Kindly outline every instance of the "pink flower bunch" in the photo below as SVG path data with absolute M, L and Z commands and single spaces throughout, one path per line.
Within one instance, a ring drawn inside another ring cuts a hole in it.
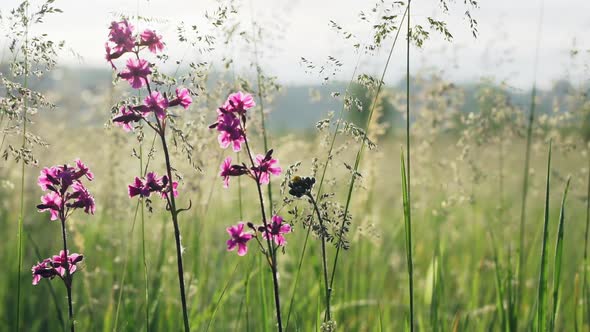
M 152 73 L 151 65 L 147 60 L 140 58 L 139 54 L 145 48 L 154 53 L 164 50 L 161 36 L 154 31 L 149 29 L 144 30 L 139 37 L 139 42 L 135 42 L 138 38 L 133 35 L 133 27 L 125 20 L 120 22 L 113 22 L 110 27 L 109 40 L 106 45 L 107 51 L 107 60 L 115 70 L 116 68 L 112 61 L 127 53 L 135 55 L 127 59 L 125 68 L 118 73 L 119 77 L 128 81 L 132 88 L 139 89 L 146 86 L 149 93 L 140 105 L 124 105 L 120 107 L 119 112 L 112 120 L 114 124 L 120 126 L 127 132 L 133 130 L 133 123 L 145 120 L 151 113 L 160 121 L 165 121 L 170 107 L 180 106 L 186 110 L 192 103 L 191 91 L 186 88 L 176 88 L 174 97 L 170 98 L 165 94 L 150 89 L 148 76 Z M 154 128 L 159 127 L 154 124 Z
M 165 46 L 162 42 L 162 36 L 158 35 L 154 30 L 146 29 L 138 36 L 134 35 L 134 27 L 125 19 L 118 22 L 112 22 L 109 28 L 108 42 L 105 44 L 106 54 L 106 59 L 115 70 L 116 68 L 112 61 L 119 58 L 126 53 L 137 53 L 142 49 L 147 47 L 152 53 L 162 52 Z M 131 70 L 128 60 L 128 70 Z M 136 60 L 140 60 L 138 56 Z M 134 67 L 139 63 L 135 63 Z M 148 72 L 146 76 L 152 72 Z
M 256 105 L 251 95 L 243 92 L 238 92 L 229 95 L 223 106 L 218 109 L 218 113 L 217 122 L 211 125 L 210 128 L 216 128 L 219 133 L 218 138 L 220 146 L 225 149 L 231 145 L 234 151 L 237 152 L 241 150 L 241 146 L 245 141 L 245 133 L 241 121 L 245 121 L 245 117 L 246 111 Z
M 93 197 L 82 183 L 83 177 L 92 182 L 94 177 L 93 173 L 86 166 L 81 160 L 75 160 L 76 166 L 64 165 L 54 166 L 41 170 L 38 180 L 38 184 L 43 191 L 50 191 L 41 197 L 41 204 L 37 205 L 39 212 L 50 211 L 50 220 L 65 219 L 72 210 L 79 208 L 83 208 L 85 213 L 94 214 L 95 210 L 95 201 Z
M 130 198 L 137 196 L 144 197 L 149 197 L 151 193 L 156 192 L 160 194 L 162 198 L 166 198 L 166 196 L 170 191 L 169 180 L 167 176 L 158 177 L 155 172 L 148 172 L 144 180 L 136 176 L 134 182 L 128 186 L 128 194 Z M 178 190 L 177 192 L 178 183 L 173 181 L 172 186 L 172 190 L 174 197 L 178 197 Z
M 65 250 L 61 250 L 59 254 L 43 260 L 32 267 L 32 278 L 33 276 L 32 284 L 37 285 L 41 279 L 45 278 L 48 279 L 52 279 L 58 275 L 62 280 L 66 275 L 66 260 L 67 262 L 67 267 L 71 276 L 77 269 L 77 264 L 83 260 L 83 255 L 75 253 L 71 254 L 68 251 L 66 256 Z
M 282 217 L 278 215 L 274 215 L 272 218 L 272 223 L 265 228 L 263 224 L 257 227 L 250 223 L 239 222 L 237 225 L 231 226 L 226 229 L 231 238 L 226 242 L 227 246 L 227 250 L 231 251 L 237 247 L 238 248 L 237 252 L 239 256 L 245 256 L 248 250 L 247 243 L 254 238 L 262 246 L 259 237 L 260 233 L 263 239 L 271 238 L 277 246 L 285 246 L 287 243 L 284 235 L 290 233 L 292 230 L 291 224 L 285 223 Z M 250 231 L 244 231 L 245 225 L 247 225 Z

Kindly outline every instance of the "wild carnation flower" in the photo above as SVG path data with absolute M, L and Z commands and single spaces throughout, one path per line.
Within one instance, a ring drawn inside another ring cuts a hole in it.
M 229 95 L 227 100 L 222 107 L 229 112 L 233 112 L 243 114 L 249 109 L 256 105 L 253 98 L 251 94 L 245 93 L 240 91 Z
M 157 35 L 155 31 L 153 30 L 147 29 L 142 32 L 140 36 L 141 40 L 141 46 L 147 46 L 149 50 L 153 53 L 157 53 L 157 51 L 163 51 L 164 47 L 164 45 L 161 41 L 162 37 L 161 35 Z
M 83 255 L 75 253 L 70 254 L 68 249 L 67 255 L 62 249 L 59 254 L 52 257 L 52 263 L 56 270 L 59 275 L 63 277 L 66 272 L 65 268 L 66 264 L 66 258 L 68 263 L 68 267 L 70 275 L 74 273 L 77 269 L 76 264 L 83 260 Z
M 240 221 L 237 225 L 233 226 L 227 228 L 227 231 L 231 238 L 227 242 L 227 250 L 232 251 L 237 246 L 238 249 L 237 252 L 240 257 L 246 255 L 248 249 L 246 244 L 253 236 L 252 234 L 244 232 L 244 223 Z
M 155 172 L 149 172 L 146 175 L 145 181 L 135 176 L 134 183 L 128 186 L 128 194 L 130 198 L 137 196 L 144 197 L 148 197 L 154 192 L 159 192 L 162 198 L 166 198 L 167 193 L 170 191 L 169 186 L 169 181 L 167 176 L 158 177 Z M 178 183 L 173 181 L 172 186 L 172 192 L 175 198 L 178 196 L 178 190 L 177 192 Z
M 147 82 L 147 76 L 152 73 L 151 69 L 149 67 L 149 62 L 143 59 L 135 59 L 131 58 L 127 60 L 126 69 L 122 71 L 119 75 L 123 79 L 127 80 L 134 89 L 138 89 L 144 86 Z
M 221 148 L 227 148 L 231 143 L 233 151 L 237 152 L 241 150 L 241 146 L 245 141 L 245 139 L 243 131 L 240 127 L 240 119 L 231 113 L 223 112 L 218 116 L 217 129 L 220 133 L 218 136 L 218 140 Z
M 169 104 L 169 106 L 175 106 L 180 105 L 185 109 L 186 109 L 191 105 L 192 101 L 189 90 L 185 88 L 177 88 L 176 91 L 176 99 L 172 100 Z
M 256 165 L 253 169 L 255 175 L 259 180 L 259 184 L 268 184 L 270 180 L 270 175 L 278 175 L 282 172 L 282 168 L 278 164 L 278 159 L 273 159 L 272 154 L 273 150 L 271 150 L 264 156 L 259 154 L 255 157 L 255 161 Z
M 290 224 L 283 223 L 283 218 L 278 215 L 273 215 L 271 223 L 267 225 L 267 230 L 262 234 L 265 239 L 270 236 L 278 246 L 284 246 L 286 243 L 286 241 L 283 234 L 291 233 L 292 229 Z
M 48 186 L 53 186 L 58 184 L 58 176 L 57 178 L 58 168 L 56 167 L 51 167 L 47 168 L 48 167 L 41 169 L 40 175 L 38 178 L 38 184 L 41 188 L 44 191 L 48 189 Z
M 85 213 L 90 214 L 95 214 L 95 201 L 93 197 L 84 186 L 81 182 L 77 182 L 72 185 L 73 194 L 69 197 L 76 200 L 72 203 L 68 203 L 68 207 L 79 208 L 84 208 Z
M 94 214 L 95 210 L 95 202 L 93 197 L 80 181 L 84 177 L 91 182 L 94 178 L 94 175 L 86 165 L 80 159 L 75 160 L 76 166 L 64 165 L 50 167 L 42 169 L 38 180 L 38 184 L 44 191 L 49 190 L 50 192 L 41 197 L 41 204 L 37 205 L 39 212 L 50 211 L 50 220 L 56 220 L 62 212 L 64 217 L 70 209 L 83 208 L 86 213 Z M 73 189 L 69 192 L 70 187 Z
M 117 52 L 124 52 L 131 51 L 135 45 L 135 42 L 133 36 L 133 26 L 126 20 L 118 22 L 112 22 L 110 28 L 109 36 L 109 40 L 116 45 L 112 48 Z
M 229 188 L 229 176 L 240 176 L 248 173 L 248 169 L 242 165 L 231 165 L 232 160 L 231 157 L 227 157 L 220 166 L 220 171 L 219 175 L 223 178 L 224 188 Z
M 122 127 L 124 131 L 129 132 L 133 130 L 132 122 L 136 122 L 142 119 L 144 117 L 139 113 L 133 111 L 130 106 L 121 106 L 120 111 L 112 120 L 115 125 Z
M 159 91 L 154 91 L 144 99 L 144 103 L 147 108 L 155 114 L 158 118 L 162 120 L 166 117 L 166 110 L 168 107 L 168 101 Z
M 42 278 L 52 279 L 59 274 L 53 266 L 51 259 L 47 258 L 32 267 L 32 278 L 33 276 L 32 283 L 33 285 L 37 285 Z
M 76 165 L 78 168 L 77 173 L 77 177 L 85 176 L 89 181 L 92 181 L 94 179 L 94 175 L 93 174 L 89 169 L 80 159 L 76 159 L 75 161 Z
M 37 206 L 39 212 L 43 212 L 48 211 L 50 212 L 50 220 L 57 220 L 59 216 L 59 212 L 61 207 L 62 201 L 62 197 L 57 193 L 52 191 L 41 197 L 41 201 L 42 203 Z

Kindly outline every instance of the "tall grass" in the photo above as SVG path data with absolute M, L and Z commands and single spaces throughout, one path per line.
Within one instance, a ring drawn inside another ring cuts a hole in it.
M 548 268 L 547 257 L 548 252 L 547 244 L 549 240 L 549 212 L 550 190 L 551 166 L 552 143 L 550 140 L 549 145 L 547 164 L 546 184 L 545 193 L 545 201 L 544 218 L 542 238 L 542 244 L 540 258 L 540 268 L 538 282 L 536 322 L 536 330 L 540 332 L 547 331 L 547 316 L 546 312 L 547 306 L 547 272 Z
M 564 191 L 560 209 L 558 229 L 555 249 L 554 260 L 553 291 L 553 305 L 550 323 L 550 331 L 554 331 L 555 329 L 557 315 L 560 299 L 560 285 L 562 265 L 563 253 L 564 228 L 565 226 L 565 204 L 570 184 L 571 177 L 568 177 Z
M 519 316 L 521 300 L 523 295 L 524 289 L 525 251 L 525 231 L 527 204 L 527 200 L 529 185 L 529 175 L 532 138 L 533 127 L 535 118 L 537 86 L 537 79 L 536 77 L 538 69 L 540 43 L 543 20 L 544 1 L 541 1 L 536 41 L 533 70 L 533 84 L 531 92 L 531 99 L 526 134 L 526 143 L 525 154 L 524 171 L 520 212 L 519 247 L 519 257 L 517 270 L 518 286 L 516 304 L 516 317 Z
M 410 128 L 410 55 L 411 33 L 410 17 L 411 15 L 411 0 L 408 0 L 407 11 L 407 39 L 406 44 L 407 48 L 406 57 L 406 132 L 407 169 L 405 171 L 405 166 L 402 162 L 402 170 L 404 170 L 404 176 L 402 176 L 404 204 L 404 213 L 406 240 L 406 247 L 409 284 L 409 297 L 410 311 L 409 328 L 411 332 L 414 332 L 414 291 L 412 245 L 411 210 L 411 161 Z
M 584 244 L 583 267 L 582 295 L 583 303 L 582 309 L 583 315 L 587 318 L 582 320 L 582 325 L 584 325 L 584 321 L 588 321 L 590 325 L 590 291 L 588 288 L 588 271 L 589 267 L 588 262 L 588 245 L 590 226 L 590 159 L 589 157 L 588 170 L 587 192 L 586 199 L 586 220 L 585 227 Z
M 21 175 L 20 184 L 21 188 L 20 195 L 20 210 L 18 222 L 18 230 L 17 239 L 18 237 L 17 250 L 18 255 L 17 262 L 17 289 L 16 312 L 16 330 L 20 331 L 21 292 L 22 291 L 21 286 L 23 258 L 23 227 L 25 208 L 24 210 L 25 200 L 25 168 L 26 162 L 24 154 L 27 146 L 27 123 L 28 101 L 28 95 L 23 98 L 24 108 L 22 118 L 22 131 L 21 162 Z M 28 89 L 29 61 L 28 57 L 29 49 L 28 50 L 29 40 L 28 36 L 29 34 L 29 4 L 27 0 L 21 5 L 24 5 L 25 20 L 24 45 L 24 72 L 23 85 L 24 89 Z

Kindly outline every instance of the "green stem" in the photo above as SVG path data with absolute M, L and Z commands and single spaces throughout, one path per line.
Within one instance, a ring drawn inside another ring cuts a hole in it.
M 590 159 L 589 157 L 588 179 L 587 190 L 586 215 L 585 238 L 584 245 L 583 268 L 583 292 L 584 305 L 582 310 L 586 313 L 585 317 L 590 320 L 590 303 L 587 301 L 590 301 L 590 294 L 588 288 L 587 273 L 589 268 L 588 263 L 588 243 L 589 239 L 590 219 Z
M 308 195 L 316 213 L 320 227 L 320 237 L 321 241 L 322 261 L 323 270 L 325 286 L 326 314 L 324 320 L 326 322 L 331 322 L 331 310 L 330 306 L 331 292 L 332 291 L 329 285 L 328 277 L 327 258 L 325 240 L 325 235 L 326 230 L 324 226 L 322 217 L 316 202 L 310 192 Z
M 406 157 L 407 171 L 407 204 L 406 208 L 407 218 L 407 244 L 409 284 L 410 308 L 410 331 L 414 332 L 414 299 L 413 278 L 412 243 L 411 220 L 411 168 L 410 129 L 410 50 L 411 38 L 410 15 L 411 13 L 410 8 L 411 0 L 408 0 L 407 38 L 406 81 L 406 149 L 407 153 Z
M 25 163 L 24 152 L 26 148 L 27 118 L 28 98 L 24 96 L 23 123 L 22 139 L 21 156 L 21 181 L 20 204 L 20 212 L 18 222 L 18 233 L 17 235 L 18 239 L 17 250 L 18 254 L 17 285 L 16 325 L 16 331 L 20 331 L 20 313 L 21 291 L 21 278 L 23 259 L 23 254 L 22 250 L 23 236 L 24 206 L 25 176 Z M 23 85 L 25 90 L 28 89 L 28 72 L 29 68 L 28 63 L 28 35 L 29 27 L 28 8 L 29 6 L 27 1 L 25 7 L 25 20 L 26 18 L 24 51 L 24 81 Z
M 342 246 L 341 243 L 348 214 L 357 171 L 360 164 L 362 153 L 364 151 L 365 143 L 367 139 L 368 129 L 374 111 L 383 83 L 384 77 L 387 71 L 395 45 L 399 35 L 400 29 L 398 29 L 390 50 L 375 96 L 367 121 L 365 125 L 363 139 L 361 140 L 361 144 L 357 153 L 355 163 L 348 190 L 346 203 L 342 222 L 340 226 L 338 234 L 336 251 L 333 264 L 330 284 L 330 288 L 333 289 L 333 284 L 335 279 L 337 262 L 339 258 L 339 254 Z M 400 24 L 401 25 L 409 12 L 409 5 L 405 11 Z
M 283 332 L 282 322 L 279 291 L 278 274 L 277 266 L 276 251 L 271 239 L 271 235 L 266 237 L 267 243 L 267 258 L 270 258 L 270 265 L 273 277 L 274 295 L 276 314 L 279 332 Z M 255 175 L 255 179 L 261 211 L 264 229 L 268 230 L 268 224 L 261 187 L 259 179 L 259 175 Z M 247 135 L 244 135 L 244 141 L 252 167 L 255 167 L 255 165 L 249 145 Z M 245 132 L 245 123 L 240 122 L 241 129 Z

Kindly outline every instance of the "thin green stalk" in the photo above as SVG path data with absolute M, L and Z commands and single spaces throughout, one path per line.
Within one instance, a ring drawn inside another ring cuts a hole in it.
M 20 212 L 18 222 L 18 233 L 17 235 L 18 239 L 17 250 L 18 254 L 17 271 L 17 295 L 16 318 L 16 331 L 20 331 L 20 313 L 21 291 L 21 278 L 23 259 L 22 247 L 23 239 L 24 204 L 25 178 L 25 160 L 24 155 L 21 155 L 21 181 L 20 204 Z M 29 29 L 28 12 L 29 5 L 27 0 L 25 3 L 25 15 L 26 19 L 24 51 L 24 78 L 23 87 L 28 90 L 28 72 L 29 68 L 28 61 L 28 33 Z M 24 103 L 23 116 L 23 121 L 22 142 L 21 153 L 24 153 L 26 146 L 27 120 L 28 98 L 23 98 Z
M 409 189 L 407 179 L 408 170 L 406 170 L 403 151 L 401 154 L 401 167 L 402 187 L 403 205 L 405 229 L 406 257 L 407 261 L 409 284 L 410 310 L 409 328 L 412 332 L 414 328 L 414 307 L 413 278 L 412 235 L 411 211 Z
M 306 196 L 308 196 L 312 204 L 317 215 L 318 221 L 321 231 L 320 237 L 321 241 L 321 250 L 322 254 L 321 257 L 325 287 L 325 292 L 326 312 L 324 320 L 326 322 L 331 322 L 331 310 L 330 306 L 331 290 L 328 279 L 327 257 L 326 250 L 326 242 L 324 234 L 325 230 L 322 217 L 316 202 L 311 193 Z
M 492 247 L 493 258 L 494 264 L 494 271 L 496 287 L 496 309 L 500 316 L 502 331 L 508 331 L 507 327 L 506 312 L 504 306 L 504 300 L 505 296 L 504 291 L 504 286 L 503 286 L 497 247 L 495 238 L 492 230 L 488 223 L 488 232 L 490 239 L 490 243 Z
M 546 313 L 547 301 L 546 297 L 547 287 L 547 245 L 549 233 L 549 204 L 550 186 L 551 164 L 551 159 L 552 143 L 550 140 L 547 167 L 545 200 L 544 222 L 540 267 L 538 288 L 537 301 L 537 332 L 546 332 Z
M 282 319 L 280 301 L 278 277 L 278 270 L 276 254 L 276 249 L 269 236 L 266 237 L 267 247 L 267 251 L 266 255 L 269 260 L 270 265 L 273 278 L 273 283 L 275 306 L 278 329 L 279 332 L 283 331 Z M 268 225 L 261 185 L 260 184 L 259 174 L 255 176 L 255 180 L 260 206 L 261 213 L 264 229 L 268 229 Z M 244 141 L 251 165 L 253 169 L 255 166 L 248 140 L 247 135 L 244 135 Z M 245 133 L 245 119 L 244 122 L 240 121 L 241 128 Z
M 125 287 L 126 274 L 131 248 L 131 246 L 127 246 L 127 251 L 123 265 L 122 272 L 121 283 L 115 311 L 115 314 L 113 326 L 113 330 L 114 332 L 118 331 L 118 325 L 119 311 L 122 299 L 122 295 Z M 131 238 L 134 230 L 141 203 L 141 200 L 137 202 L 132 223 L 131 227 L 129 231 L 129 237 Z M 141 172 L 142 176 L 145 176 L 150 163 L 150 159 L 148 159 L 145 166 Z M 154 134 L 151 145 L 150 152 L 153 148 L 158 134 Z M 149 331 L 149 324 L 148 329 Z
M 237 270 L 239 263 L 237 263 L 233 271 L 223 289 L 221 294 L 220 295 L 218 300 L 216 303 L 210 318 L 206 327 L 205 332 L 208 332 L 211 325 L 215 317 L 218 310 L 227 290 L 229 287 L 234 275 Z
M 550 331 L 555 331 L 555 326 L 556 320 L 559 301 L 559 296 L 561 272 L 562 267 L 563 249 L 564 228 L 565 212 L 565 204 L 570 183 L 571 178 L 568 177 L 565 188 L 561 204 L 557 237 L 555 249 L 554 262 L 553 291 L 553 308 L 550 323 Z
M 410 312 L 410 331 L 414 332 L 414 301 L 413 278 L 412 238 L 411 223 L 411 160 L 410 156 L 411 152 L 410 139 L 410 55 L 411 33 L 410 21 L 411 11 L 410 6 L 412 0 L 408 0 L 407 38 L 406 47 L 407 45 L 406 73 L 406 140 L 407 162 L 407 187 L 404 180 L 404 186 L 406 190 L 406 199 L 405 210 L 406 227 L 407 259 L 409 279 Z
M 543 7 L 544 1 L 541 1 L 541 7 L 537 34 L 533 73 L 534 71 L 533 85 L 531 93 L 531 101 L 527 129 L 526 144 L 522 192 L 520 218 L 519 243 L 518 279 L 518 287 L 516 303 L 516 311 L 518 313 L 524 290 L 524 279 L 525 249 L 524 238 L 525 234 L 526 212 L 526 205 L 528 193 L 530 160 L 532 140 L 532 131 L 535 117 L 536 101 L 536 95 L 537 89 L 536 82 L 536 78 L 538 67 L 539 52 L 543 14 Z
M 258 58 L 258 52 L 257 37 L 258 35 L 255 30 L 254 14 L 253 11 L 252 1 L 250 1 L 251 16 L 252 34 L 253 41 L 254 47 L 255 63 L 257 75 L 258 97 L 260 107 L 261 127 L 265 154 L 269 150 L 268 145 L 267 133 L 265 124 L 264 103 L 264 97 L 262 77 L 262 73 Z M 272 214 L 273 209 L 272 188 L 270 180 L 268 184 L 268 191 L 269 207 Z
M 336 269 L 340 251 L 341 249 L 341 242 L 350 206 L 351 199 L 356 176 L 360 163 L 362 154 L 364 150 L 366 139 L 367 141 L 368 128 L 382 87 L 385 75 L 389 66 L 393 51 L 399 35 L 400 29 L 398 28 L 389 53 L 383 72 L 380 79 L 373 103 L 366 122 L 364 130 L 363 138 L 356 156 L 355 163 L 348 190 L 346 202 L 342 222 L 339 228 L 338 241 L 332 269 L 330 288 L 333 289 L 333 285 L 336 273 Z M 400 23 L 400 27 L 409 12 L 409 4 Z
M 141 222 L 142 244 L 142 257 L 144 269 L 144 279 L 145 283 L 144 287 L 145 299 L 145 313 L 146 331 L 150 330 L 149 329 L 149 286 L 148 288 L 149 283 L 148 274 L 147 257 L 145 235 L 145 225 L 144 206 L 145 205 L 141 204 L 141 216 L 140 214 Z M 139 159 L 140 173 L 143 172 L 143 142 L 140 142 L 139 153 Z M 140 199 L 140 203 L 143 203 L 143 199 Z
M 586 217 L 585 238 L 584 245 L 583 268 L 583 285 L 582 298 L 584 299 L 582 311 L 587 319 L 590 319 L 590 293 L 588 289 L 588 279 L 587 273 L 589 268 L 588 263 L 588 243 L 589 239 L 590 219 L 590 159 L 589 157 L 588 178 L 586 203 Z M 583 326 L 584 319 L 582 323 Z
M 64 331 L 67 330 L 65 321 L 63 317 L 63 313 L 61 309 L 57 295 L 53 287 L 51 282 L 45 283 L 49 289 L 51 297 L 54 303 L 58 319 L 59 320 Z M 43 260 L 38 246 L 34 240 L 30 235 L 30 232 L 28 232 L 27 237 L 30 242 L 32 246 L 36 256 L 39 261 Z

